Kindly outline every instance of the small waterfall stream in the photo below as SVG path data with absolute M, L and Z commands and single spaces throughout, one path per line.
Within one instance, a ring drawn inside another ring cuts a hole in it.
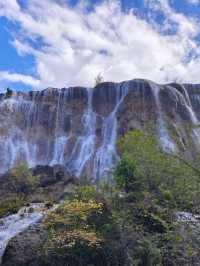
M 159 95 L 160 91 L 160 87 L 156 84 L 150 81 L 148 82 L 151 88 L 154 95 L 156 106 L 158 111 L 157 126 L 158 131 L 158 135 L 160 142 L 161 147 L 162 147 L 165 152 L 170 152 L 175 153 L 176 151 L 176 147 L 171 138 L 166 127 L 165 121 L 164 121 L 163 117 L 161 104 Z
M 68 161 L 69 168 L 75 175 L 80 176 L 83 170 L 86 163 L 90 160 L 93 155 L 95 151 L 96 129 L 96 115 L 92 108 L 92 104 L 93 90 L 94 89 L 91 88 L 87 89 L 88 99 L 87 107 L 82 117 L 83 130 L 83 134 L 80 136 L 78 138 L 73 149 L 69 162 Z
M 28 207 L 24 207 L 18 211 L 18 213 L 10 215 L 4 218 L 0 218 L 0 263 L 1 265 L 1 260 L 4 253 L 7 245 L 10 239 L 14 237 L 29 227 L 29 226 L 38 222 L 42 219 L 45 213 L 44 204 L 36 203 L 38 204 L 32 204 Z
M 192 128 L 193 137 L 195 142 L 196 142 L 196 145 L 200 147 L 200 121 L 198 121 L 197 117 L 192 107 L 192 106 L 188 92 L 184 86 L 183 84 L 182 86 L 185 92 L 186 98 L 187 103 L 186 106 L 189 112 L 191 118 L 191 122 L 192 122 L 194 128 Z
M 58 99 L 56 111 L 55 130 L 54 140 L 53 157 L 50 163 L 50 165 L 54 165 L 59 164 L 63 165 L 65 163 L 64 158 L 65 148 L 67 144 L 69 137 L 59 135 L 59 119 L 61 114 L 62 116 L 62 107 L 61 109 L 62 99 L 62 91 L 58 91 Z M 65 100 L 65 98 L 63 97 L 64 98 L 63 100 Z
M 116 86 L 116 103 L 114 109 L 108 116 L 109 117 L 104 118 L 102 129 L 102 137 L 103 139 L 102 144 L 98 150 L 97 151 L 95 156 L 94 163 L 93 177 L 96 181 L 97 180 L 104 177 L 111 169 L 115 162 L 117 161 L 118 157 L 116 149 L 117 127 L 117 121 L 116 114 L 120 105 L 128 93 L 129 89 L 129 82 L 125 82 L 121 84 Z

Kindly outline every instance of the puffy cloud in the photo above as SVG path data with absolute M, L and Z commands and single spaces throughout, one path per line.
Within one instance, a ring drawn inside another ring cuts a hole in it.
M 180 13 L 175 12 L 167 0 L 145 0 L 147 5 L 151 8 L 152 12 L 161 12 L 165 19 L 165 23 L 161 25 L 155 20 L 148 21 L 140 18 L 135 10 L 122 11 L 120 1 L 105 1 L 89 9 L 86 1 L 79 1 L 78 6 L 72 7 L 65 1 L 44 0 L 40 1 L 35 0 L 27 1 L 26 7 L 21 7 L 17 0 L 0 0 L 0 15 L 5 17 L 19 26 L 18 33 L 12 43 L 20 55 L 30 54 L 34 57 L 36 64 L 35 69 L 40 81 L 33 79 L 28 82 L 34 86 L 38 84 L 42 87 L 51 86 L 59 87 L 79 85 L 88 86 L 93 86 L 95 76 L 101 73 L 105 80 L 118 81 L 135 78 L 145 78 L 160 82 L 165 82 L 177 80 L 187 82 L 197 82 L 199 77 L 197 69 L 200 69 L 200 62 L 198 58 L 200 50 L 195 38 L 199 35 L 199 23 L 196 19 L 187 17 Z
M 0 80 L 2 81 L 19 82 L 35 87 L 38 87 L 40 83 L 40 81 L 30 76 L 26 75 L 24 75 L 16 73 L 11 73 L 7 71 L 0 71 Z

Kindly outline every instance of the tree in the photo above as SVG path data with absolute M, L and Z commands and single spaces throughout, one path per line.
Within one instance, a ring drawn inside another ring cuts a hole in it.
M 103 77 L 100 72 L 96 77 L 95 80 L 95 86 L 96 86 L 104 81 Z
M 12 95 L 13 91 L 9 88 L 7 88 L 6 94 L 6 98 L 10 98 Z
M 14 167 L 9 171 L 8 180 L 9 189 L 13 192 L 19 195 L 19 196 L 23 196 L 31 192 L 33 188 L 36 184 L 38 180 L 38 177 L 34 176 L 33 176 L 31 171 L 25 163 L 22 163 Z
M 134 165 L 132 176 L 132 183 L 133 179 L 143 182 L 143 187 L 145 187 L 147 192 L 149 192 L 157 197 L 157 201 L 173 204 L 173 206 L 183 210 L 191 211 L 194 206 L 194 200 L 199 197 L 200 187 L 199 177 L 197 171 L 191 167 L 191 163 L 188 163 L 176 156 L 164 153 L 160 150 L 155 138 L 140 130 L 136 130 L 126 134 L 124 138 L 121 138 L 118 142 L 118 148 L 120 155 L 121 153 L 122 160 L 117 167 L 116 180 L 118 183 L 118 173 L 120 169 L 120 175 L 126 179 L 128 166 L 130 171 L 130 165 Z M 129 180 L 130 190 L 132 190 L 132 185 Z M 121 163 L 125 163 L 127 165 L 122 167 Z M 125 162 L 123 159 L 127 158 Z
M 116 266 L 120 266 L 124 265 L 123 250 L 120 249 L 119 233 L 113 220 L 112 214 L 108 209 L 106 203 L 100 194 L 96 191 L 95 187 L 89 186 L 81 186 L 76 189 L 74 193 L 65 200 L 62 205 L 55 210 L 49 213 L 46 218 L 45 223 L 49 232 L 49 237 L 46 246 L 47 253 L 50 254 L 55 251 L 62 258 L 64 263 L 60 265 L 97 265 L 101 266 L 105 265 Z
M 116 169 L 115 176 L 115 180 L 118 187 L 119 188 L 125 192 L 130 197 L 137 199 L 142 196 L 144 191 L 145 191 L 145 184 L 142 175 L 138 172 L 138 168 L 136 165 L 135 161 L 130 159 L 127 155 L 123 155 Z

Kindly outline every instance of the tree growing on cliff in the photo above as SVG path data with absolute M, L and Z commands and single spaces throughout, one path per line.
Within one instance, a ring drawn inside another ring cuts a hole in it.
M 6 93 L 6 98 L 8 98 L 12 96 L 13 91 L 9 88 L 7 88 Z
M 95 86 L 96 86 L 101 83 L 104 82 L 104 79 L 101 73 L 99 73 L 95 78 Z

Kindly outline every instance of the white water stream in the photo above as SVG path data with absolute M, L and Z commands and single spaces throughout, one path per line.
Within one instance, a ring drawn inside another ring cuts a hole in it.
M 116 103 L 114 109 L 108 116 L 109 117 L 104 118 L 102 129 L 102 137 L 103 139 L 102 144 L 98 150 L 97 150 L 94 161 L 93 178 L 96 180 L 100 178 L 101 177 L 102 178 L 109 172 L 116 161 L 117 161 L 118 157 L 116 149 L 117 127 L 117 120 L 116 116 L 118 109 L 120 105 L 123 101 L 129 90 L 129 82 L 125 82 L 121 84 L 116 86 Z
M 163 120 L 162 109 L 159 95 L 160 91 L 160 87 L 156 84 L 150 81 L 149 80 L 149 84 L 152 90 L 152 92 L 154 95 L 155 100 L 157 109 L 158 111 L 157 127 L 158 131 L 158 135 L 162 149 L 166 152 L 170 152 L 175 153 L 176 151 L 176 147 L 173 142 L 168 132 L 164 119 Z
M 0 263 L 1 265 L 1 260 L 4 253 L 7 245 L 10 239 L 14 237 L 29 227 L 29 226 L 38 222 L 42 219 L 45 213 L 44 205 L 45 204 L 39 203 L 37 204 L 32 204 L 28 207 L 24 207 L 18 211 L 18 213 L 10 215 L 4 218 L 0 219 Z

